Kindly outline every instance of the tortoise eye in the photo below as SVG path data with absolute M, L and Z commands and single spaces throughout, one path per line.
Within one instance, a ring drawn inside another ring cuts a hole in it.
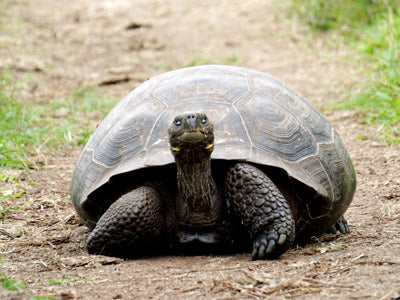
M 176 119 L 175 118 L 174 123 L 176 126 L 180 126 L 182 123 L 180 119 Z
M 201 120 L 202 125 L 203 124 L 206 124 L 208 120 L 207 117 L 203 117 Z

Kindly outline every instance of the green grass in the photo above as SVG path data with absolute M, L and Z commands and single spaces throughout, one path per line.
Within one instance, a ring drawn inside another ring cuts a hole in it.
M 376 18 L 386 14 L 388 7 L 397 8 L 399 4 L 399 0 L 338 0 L 334 1 L 318 0 L 291 0 L 291 9 L 301 16 L 302 20 L 308 24 L 313 28 L 324 31 L 334 29 L 340 30 L 342 34 L 347 33 L 352 36 L 357 35 L 357 31 L 353 30 L 358 27 L 369 26 L 376 24 Z
M 11 206 L 6 200 L 21 198 L 25 193 L 25 191 L 21 191 L 15 194 L 12 194 L 2 195 L 2 191 L 0 189 L 0 220 L 2 219 L 6 219 L 7 217 L 8 212 L 12 210 L 19 210 L 23 209 L 23 207 L 19 207 Z
M 51 284 L 61 285 L 65 286 L 70 284 L 74 282 L 83 282 L 85 283 L 91 280 L 91 278 L 84 278 L 80 276 L 67 276 L 69 277 L 65 277 L 53 279 L 47 279 L 47 281 Z
M 10 174 L 10 175 L 3 174 L 2 170 L 1 172 L 0 170 L 0 182 L 14 183 L 12 182 L 18 183 L 20 182 L 18 178 L 18 175 L 14 174 Z
M 24 290 L 26 286 L 26 283 L 23 281 L 18 280 L 14 278 L 9 279 L 5 273 L 0 273 L 0 284 L 1 288 L 11 291 L 17 291 Z
M 28 296 L 32 299 L 39 300 L 55 300 L 55 297 L 47 296 L 37 296 L 33 294 L 29 285 L 25 281 L 15 278 L 10 277 L 4 272 L 0 272 L 0 289 L 7 290 L 13 292 L 22 292 Z M 91 280 L 91 278 L 86 278 L 79 276 L 70 276 L 66 278 L 62 278 L 54 280 L 48 280 L 48 283 L 53 284 L 70 285 L 74 282 L 83 282 L 85 283 Z M 4 256 L 0 256 L 0 268 L 4 268 L 5 262 L 1 260 L 3 260 Z M 19 299 L 20 295 L 16 295 L 15 299 Z
M 100 122 L 103 117 L 107 114 L 116 103 L 115 101 L 111 101 L 102 95 L 100 89 L 93 87 L 79 86 L 72 92 L 70 96 L 53 101 L 51 109 L 46 109 L 50 112 L 62 112 L 61 115 L 67 115 L 67 118 L 62 117 L 61 126 L 56 127 L 54 130 L 58 140 L 68 144 L 79 145 L 85 145 L 91 133 L 95 127 L 93 120 Z
M 183 66 L 185 67 L 197 66 L 200 65 L 217 64 L 236 65 L 243 64 L 243 60 L 241 58 L 234 54 L 231 55 L 223 59 L 206 57 L 201 57 L 199 56 L 192 59 Z
M 358 44 L 359 50 L 370 58 L 372 70 L 371 75 L 371 84 L 365 87 L 363 91 L 352 98 L 348 103 L 342 101 L 342 107 L 355 107 L 362 112 L 364 116 L 363 121 L 369 124 L 375 124 L 381 128 L 382 135 L 389 143 L 400 143 L 400 16 L 393 14 L 390 9 L 388 14 L 380 18 L 373 27 L 365 33 Z
M 28 159 L 29 153 L 32 150 L 29 145 L 36 144 L 45 142 L 42 136 L 43 130 L 44 129 L 39 127 L 37 118 L 34 113 L 27 110 L 26 106 L 21 103 L 14 98 L 14 89 L 11 85 L 11 79 L 5 72 L 0 75 L 0 167 L 19 168 L 25 168 L 29 167 Z M 38 129 L 34 131 L 33 127 L 37 127 Z
M 28 294 L 31 294 L 31 292 L 28 288 L 28 287 L 25 281 L 22 281 L 15 278 L 10 278 L 4 273 L 0 273 L 0 288 L 13 292 L 22 291 Z M 32 299 L 39 300 L 54 300 L 57 298 L 46 296 L 31 296 Z
M 345 41 L 350 48 L 356 49 L 364 58 L 367 63 L 368 75 L 370 79 L 369 83 L 362 88 L 360 92 L 336 104 L 337 108 L 354 108 L 362 114 L 361 122 L 378 126 L 380 134 L 388 143 L 400 143 L 400 6 L 400 0 L 375 1 L 369 0 L 341 0 L 335 1 L 313 0 L 291 0 L 293 10 L 312 28 L 318 31 L 333 32 L 343 38 L 339 42 Z
M 44 105 L 36 105 L 17 99 L 16 87 L 20 89 L 28 88 L 26 83 L 13 80 L 7 73 L 3 71 L 0 75 L 0 168 L 19 169 L 37 168 L 29 158 L 40 153 L 54 152 L 59 145 L 80 145 L 85 144 L 90 134 L 95 127 L 94 121 L 100 121 L 115 103 L 103 96 L 100 88 L 79 86 L 64 98 L 56 99 Z

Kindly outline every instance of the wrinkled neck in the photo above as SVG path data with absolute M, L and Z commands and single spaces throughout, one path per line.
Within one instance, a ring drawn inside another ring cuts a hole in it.
M 186 155 L 181 157 L 176 157 L 177 175 L 177 186 L 178 192 L 176 201 L 178 217 L 183 225 L 191 226 L 195 227 L 200 226 L 214 225 L 220 217 L 221 205 L 221 200 L 218 193 L 217 186 L 212 175 L 211 168 L 211 158 L 209 154 L 202 153 L 190 152 L 190 155 Z

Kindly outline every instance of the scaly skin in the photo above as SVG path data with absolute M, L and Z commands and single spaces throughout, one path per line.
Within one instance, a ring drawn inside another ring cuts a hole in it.
M 87 249 L 90 254 L 99 254 L 112 256 L 129 257 L 137 254 L 141 254 L 148 250 L 150 246 L 157 242 L 162 235 L 164 220 L 162 210 L 162 203 L 160 195 L 153 187 L 146 186 L 142 186 L 122 196 L 110 206 L 108 210 L 104 213 L 89 236 L 87 242 Z
M 232 208 L 233 212 L 241 221 L 248 231 L 253 243 L 252 259 L 272 259 L 277 257 L 287 250 L 293 242 L 295 234 L 294 222 L 292 214 L 288 203 L 281 193 L 267 176 L 259 169 L 249 164 L 243 163 L 237 163 L 228 170 L 225 183 L 225 188 L 228 205 Z
M 144 185 L 122 196 L 112 204 L 100 219 L 88 237 L 87 248 L 89 253 L 114 256 L 129 257 L 145 254 L 164 239 L 170 238 L 169 242 L 176 242 L 183 244 L 198 242 L 206 245 L 223 243 L 230 239 L 230 233 L 234 237 L 234 232 L 218 227 L 226 222 L 224 210 L 223 200 L 226 200 L 230 213 L 239 219 L 253 244 L 252 259 L 275 259 L 291 247 L 295 237 L 295 223 L 288 201 L 263 171 L 250 164 L 244 163 L 234 163 L 228 169 L 225 176 L 225 191 L 221 190 L 217 183 L 221 181 L 219 177 L 216 181 L 211 172 L 211 155 L 214 145 L 214 136 L 213 127 L 204 114 L 188 114 L 176 117 L 169 130 L 171 150 L 176 160 L 177 174 L 176 195 L 167 194 L 167 189 L 163 192 L 162 187 L 158 190 L 151 186 Z M 329 230 L 348 232 L 347 223 L 343 217 Z M 160 184 L 165 186 L 165 182 Z

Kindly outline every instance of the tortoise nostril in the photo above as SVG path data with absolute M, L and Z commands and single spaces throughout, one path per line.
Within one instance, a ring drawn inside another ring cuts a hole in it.
M 194 114 L 189 114 L 187 115 L 186 116 L 186 122 L 185 122 L 189 128 L 196 128 L 197 126 L 197 116 Z

